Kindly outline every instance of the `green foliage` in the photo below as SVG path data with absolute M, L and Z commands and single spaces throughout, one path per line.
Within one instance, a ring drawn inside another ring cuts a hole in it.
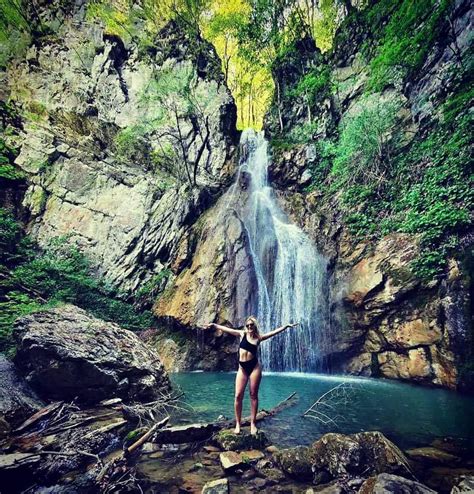
M 52 238 L 46 248 L 41 250 L 27 237 L 22 237 L 22 230 L 20 225 L 7 210 L 0 208 L 0 249 L 2 253 L 0 260 L 0 272 L 5 273 L 0 284 L 0 351 L 12 351 L 11 331 L 14 320 L 20 316 L 36 310 L 66 302 L 74 303 L 102 319 L 115 322 L 128 329 L 146 329 L 154 324 L 153 315 L 147 311 L 137 311 L 132 304 L 121 300 L 126 297 L 115 290 L 104 280 L 94 275 L 89 260 L 77 247 L 71 244 L 71 235 Z
M 306 122 L 306 123 L 298 125 L 293 126 L 291 130 L 287 135 L 287 142 L 291 143 L 292 145 L 297 144 L 305 144 L 311 142 L 315 133 L 317 129 L 317 123 L 315 122 L 310 123 Z
M 115 135 L 113 143 L 114 145 L 115 156 L 120 162 L 127 163 L 133 163 L 137 161 L 146 161 L 149 146 L 146 139 L 147 130 L 145 124 L 136 124 L 121 130 Z
M 30 25 L 25 15 L 25 10 L 23 2 L 15 0 L 2 0 L 0 3 L 0 43 L 2 46 L 2 50 L 0 50 L 0 67 L 5 67 L 12 58 L 22 58 L 31 42 Z
M 421 0 L 414 2 L 410 0 L 382 0 L 369 7 L 366 12 L 367 28 L 375 31 L 375 37 L 379 42 L 370 65 L 370 77 L 366 88 L 372 91 L 380 91 L 389 84 L 412 75 L 423 65 L 427 55 L 440 31 L 440 26 L 445 19 L 448 11 L 452 4 L 452 0 Z
M 16 150 L 7 145 L 4 139 L 0 136 L 0 179 L 9 180 L 14 181 L 23 179 L 25 177 L 25 173 L 12 164 L 14 159 L 17 154 Z
M 9 291 L 5 301 L 0 301 L 0 351 L 10 356 L 14 355 L 15 348 L 12 339 L 12 330 L 14 322 L 18 318 L 32 313 L 45 308 L 46 306 L 42 304 L 36 299 L 25 293 L 20 291 Z
M 472 116 L 469 112 L 469 103 L 472 98 L 472 79 L 467 70 L 456 75 L 454 88 L 435 114 L 437 118 L 426 134 L 417 136 L 408 144 L 396 134 L 399 103 L 395 101 L 383 102 L 371 94 L 340 123 L 338 140 L 317 140 L 317 158 L 310 166 L 313 181 L 306 191 L 316 188 L 328 197 L 337 197 L 348 229 L 355 237 L 375 239 L 393 232 L 402 232 L 417 236 L 420 243 L 420 254 L 411 264 L 412 273 L 424 281 L 442 275 L 448 257 L 458 253 L 460 238 L 472 229 L 472 213 L 474 202 L 472 163 Z
M 318 66 L 302 77 L 294 88 L 288 92 L 288 96 L 291 98 L 297 98 L 302 97 L 305 101 L 306 104 L 312 107 L 329 95 L 331 92 L 331 72 L 328 66 Z
M 135 297 L 140 306 L 144 306 L 148 305 L 156 301 L 160 293 L 163 289 L 168 279 L 172 274 L 171 270 L 167 268 L 161 271 L 145 283 L 143 285 L 136 293 Z
M 15 167 L 6 161 L 4 157 L 0 155 L 0 179 L 5 179 L 13 181 L 20 180 L 25 178 L 25 173 Z
M 7 264 L 14 255 L 21 231 L 21 227 L 15 220 L 9 211 L 3 208 L 0 208 L 0 260 L 2 264 Z

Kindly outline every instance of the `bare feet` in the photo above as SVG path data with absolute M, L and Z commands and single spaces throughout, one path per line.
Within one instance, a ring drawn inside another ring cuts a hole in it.
M 258 431 L 258 430 L 255 424 L 251 424 L 250 431 L 251 431 L 251 435 L 257 435 Z
M 234 428 L 234 433 L 237 434 L 239 434 L 241 430 L 240 427 L 240 425 L 236 425 L 235 430 Z

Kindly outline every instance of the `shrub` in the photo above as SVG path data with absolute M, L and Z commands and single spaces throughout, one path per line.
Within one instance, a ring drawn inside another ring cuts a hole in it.
M 340 136 L 334 152 L 334 160 L 331 172 L 333 179 L 345 184 L 369 184 L 378 189 L 389 179 L 391 159 L 396 145 L 395 126 L 400 105 L 399 101 L 393 98 L 384 101 L 377 95 L 373 95 L 362 100 L 353 111 L 345 117 L 340 126 Z

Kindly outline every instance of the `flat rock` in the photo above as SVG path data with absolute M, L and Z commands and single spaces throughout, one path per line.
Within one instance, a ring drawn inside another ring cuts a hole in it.
M 359 491 L 359 494 L 391 494 L 395 493 L 418 494 L 435 494 L 437 492 L 422 484 L 399 476 L 383 473 L 373 477 L 368 478 L 362 485 Z
M 208 445 L 203 447 L 204 450 L 209 453 L 215 452 L 219 452 L 221 451 L 220 448 L 210 445 Z
M 31 464 L 39 462 L 41 458 L 41 456 L 30 453 L 12 453 L 8 454 L 0 455 L 0 471 L 4 471 L 8 470 L 10 471 L 15 470 L 21 468 L 27 464 L 31 465 Z
M 90 403 L 118 397 L 128 401 L 151 401 L 159 398 L 162 391 L 169 389 L 170 385 L 168 376 L 163 367 L 157 354 L 132 332 L 124 329 L 115 324 L 95 318 L 84 310 L 72 305 L 68 304 L 63 306 L 39 312 L 20 318 L 15 324 L 14 334 L 18 347 L 15 363 L 35 390 L 42 396 L 52 399 L 72 400 L 77 397 L 80 401 Z
M 241 455 L 239 453 L 232 451 L 227 451 L 220 454 L 219 458 L 223 469 L 227 472 L 235 469 L 239 467 L 245 465 Z
M 209 439 L 217 429 L 216 425 L 204 423 L 197 423 L 195 424 L 189 424 L 171 427 L 159 430 L 155 437 L 154 441 L 158 443 L 180 444 Z
M 212 481 L 205 484 L 200 494 L 228 494 L 229 488 L 228 479 L 219 479 Z
M 258 450 L 249 450 L 240 452 L 231 451 L 227 451 L 220 454 L 219 456 L 222 466 L 225 471 L 229 471 L 248 466 L 252 463 L 256 462 L 264 457 L 264 453 Z

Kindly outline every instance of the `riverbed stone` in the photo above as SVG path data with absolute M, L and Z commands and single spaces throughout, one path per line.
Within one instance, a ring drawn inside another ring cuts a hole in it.
M 120 327 L 116 324 L 98 319 L 80 308 L 70 304 L 42 311 L 20 318 L 15 324 L 14 334 L 18 347 L 15 362 L 30 384 L 40 395 L 52 399 L 71 400 L 75 398 L 88 403 L 97 402 L 106 398 L 119 397 L 127 401 L 154 400 L 159 398 L 162 392 L 170 389 L 169 379 L 156 353 L 133 333 Z
M 225 479 L 219 479 L 206 483 L 203 488 L 200 494 L 228 494 L 229 490 L 229 484 L 228 479 L 224 478 Z
M 244 466 L 244 462 L 242 458 L 241 454 L 234 451 L 228 451 L 220 453 L 219 457 L 221 464 L 222 468 L 227 472 L 234 470 L 239 467 Z
M 258 450 L 249 450 L 245 451 L 238 452 L 234 451 L 227 451 L 220 453 L 219 457 L 222 466 L 225 471 L 231 471 L 236 469 L 239 467 L 244 467 L 256 462 L 264 457 L 264 453 Z
M 418 482 L 395 475 L 383 473 L 373 477 L 368 478 L 362 485 L 359 491 L 359 494 L 391 494 L 395 493 L 418 494 L 435 494 L 437 492 Z

